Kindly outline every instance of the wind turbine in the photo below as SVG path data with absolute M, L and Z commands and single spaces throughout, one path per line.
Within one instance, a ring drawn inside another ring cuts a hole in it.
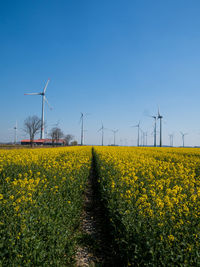
M 173 147 L 173 139 L 174 135 L 173 134 L 169 134 L 170 144 L 171 147 Z
M 147 145 L 147 132 L 146 132 L 141 129 L 140 128 L 141 132 L 141 145 L 143 146 Z
M 80 122 L 81 124 L 81 145 L 85 144 L 84 143 L 84 116 L 89 115 L 89 113 L 87 113 L 84 115 L 85 114 L 81 112 Z
M 156 147 L 156 127 L 157 117 L 155 116 L 151 116 L 154 120 L 154 147 Z
M 115 145 L 116 133 L 118 132 L 118 128 L 117 130 L 110 130 L 113 132 L 114 136 L 114 147 Z
M 162 147 L 162 120 L 163 116 L 160 115 L 160 112 L 158 107 L 158 114 L 157 119 L 160 119 L 160 147 Z
M 101 131 L 102 133 L 102 147 L 104 144 L 104 130 L 107 129 L 103 126 L 103 122 L 102 124 L 102 126 L 98 131 L 98 132 Z
M 144 132 L 140 127 L 141 135 L 141 139 L 140 137 L 141 141 L 141 146 L 144 146 Z
M 51 79 L 48 79 L 44 88 L 42 92 L 36 93 L 27 93 L 23 95 L 41 95 L 42 97 L 42 114 L 41 119 L 42 123 L 41 126 L 41 130 L 40 139 L 44 139 L 44 110 L 45 100 L 48 105 L 50 109 L 52 109 L 49 104 L 45 95 L 48 84 L 50 80 Z
M 187 133 L 180 132 L 182 136 L 183 146 L 184 148 L 184 139 L 185 135 L 189 134 Z
M 139 146 L 140 135 L 139 137 L 140 133 L 139 134 L 140 129 L 140 120 L 139 123 L 136 125 L 131 127 L 137 127 L 138 129 L 138 135 L 137 142 L 137 146 Z
M 146 132 L 148 131 L 144 132 L 144 138 L 145 146 L 147 146 L 147 140 L 148 132 Z
M 83 122 L 84 115 L 85 114 L 81 113 L 80 121 L 81 123 L 81 145 L 83 145 L 83 141 L 84 127 L 84 120 Z
M 16 123 L 14 127 L 15 134 L 14 137 L 14 144 L 16 144 L 17 140 L 17 120 Z

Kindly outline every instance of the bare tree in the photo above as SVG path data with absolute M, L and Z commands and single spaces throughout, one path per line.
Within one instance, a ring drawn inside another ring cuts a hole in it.
M 64 135 L 62 131 L 59 127 L 55 127 L 53 128 L 52 128 L 50 132 L 50 137 L 51 135 L 53 145 L 56 143 L 58 143 L 59 139 L 63 137 Z
M 25 119 L 24 124 L 24 130 L 28 135 L 29 133 L 31 146 L 32 148 L 33 146 L 35 136 L 41 129 L 42 123 L 41 119 L 36 116 L 35 114 L 34 116 L 30 116 Z
M 71 140 L 75 137 L 74 136 L 70 134 L 67 134 L 65 137 L 66 146 L 67 145 L 69 145 Z

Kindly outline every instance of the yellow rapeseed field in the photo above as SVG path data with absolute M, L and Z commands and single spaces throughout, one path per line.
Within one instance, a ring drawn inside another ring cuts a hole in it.
M 106 214 L 110 222 L 107 226 L 110 231 L 112 239 L 110 246 L 119 260 L 120 266 L 200 266 L 200 149 L 127 147 L 93 147 L 94 170 L 96 170 L 100 193 Z M 72 264 L 80 235 L 79 228 L 83 206 L 83 194 L 85 190 L 92 160 L 92 147 L 69 147 L 64 148 L 0 150 L 0 266 L 45 266 L 68 266 Z
M 113 234 L 121 255 L 123 261 L 127 260 L 127 264 L 132 265 L 167 266 L 200 266 L 200 149 L 162 148 L 141 148 L 95 147 L 94 153 L 96 158 L 102 195 L 109 210 L 110 220 L 114 230 Z
M 54 266 L 61 266 L 70 262 L 75 252 L 76 236 L 76 230 L 80 220 L 80 215 L 82 211 L 83 194 L 88 176 L 91 163 L 91 148 L 86 148 L 74 147 L 72 148 L 62 148 L 36 149 L 0 150 L 0 266 L 40 266 L 44 264 Z

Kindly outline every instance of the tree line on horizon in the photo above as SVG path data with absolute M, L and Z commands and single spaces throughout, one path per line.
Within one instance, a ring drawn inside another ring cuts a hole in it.
M 33 147 L 36 134 L 38 134 L 41 129 L 42 125 L 42 121 L 38 116 L 34 115 L 26 118 L 24 122 L 24 129 L 23 127 L 24 132 L 28 134 L 29 136 L 31 147 Z M 50 131 L 49 136 L 52 140 L 52 145 L 55 146 L 58 142 L 60 139 L 64 139 L 65 144 L 66 146 L 71 145 L 76 145 L 79 143 L 75 140 L 73 140 L 74 138 L 74 136 L 70 134 L 65 135 L 61 129 L 61 128 L 57 127 L 53 127 Z

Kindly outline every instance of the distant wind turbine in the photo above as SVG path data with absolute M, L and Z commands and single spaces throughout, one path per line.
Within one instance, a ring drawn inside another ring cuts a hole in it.
M 160 147 L 162 147 L 162 120 L 163 116 L 160 115 L 160 112 L 158 107 L 158 114 L 157 119 L 160 119 Z
M 16 123 L 14 127 L 15 134 L 14 137 L 14 144 L 18 143 L 17 142 L 17 128 L 18 130 L 17 125 L 17 120 Z
M 184 141 L 185 135 L 188 135 L 188 133 L 186 133 L 180 132 L 182 136 L 183 148 L 185 145 L 185 141 L 184 143 L 185 139 Z
M 141 141 L 141 146 L 144 146 L 144 132 L 140 127 L 141 135 L 141 139 L 140 137 Z
M 156 147 L 156 129 L 157 117 L 155 116 L 151 116 L 154 120 L 154 147 Z
M 36 93 L 27 93 L 23 95 L 41 95 L 42 97 L 42 113 L 41 120 L 42 122 L 41 127 L 41 131 L 40 138 L 43 139 L 44 139 L 44 110 L 45 100 L 48 105 L 50 109 L 52 109 L 49 104 L 47 99 L 45 95 L 48 84 L 50 80 L 51 79 L 48 79 L 44 88 L 42 92 Z
M 173 147 L 173 140 L 174 134 L 169 134 L 170 144 L 171 147 Z
M 146 147 L 147 145 L 147 140 L 148 132 L 146 132 L 148 131 L 144 132 L 145 145 Z
M 81 113 L 80 121 L 81 123 L 81 145 L 83 145 L 83 141 L 84 135 L 83 137 L 84 133 L 84 115 L 85 114 Z
M 80 122 L 81 124 L 81 145 L 85 144 L 84 143 L 84 116 L 89 115 L 89 113 L 84 114 L 84 113 L 81 112 Z
M 136 125 L 131 127 L 137 127 L 138 129 L 138 135 L 137 142 L 137 146 L 139 146 L 140 135 L 139 130 L 140 132 L 140 120 L 139 123 Z
M 104 130 L 107 129 L 103 126 L 103 122 L 102 124 L 102 126 L 98 131 L 98 132 L 101 131 L 102 135 L 102 147 L 104 144 Z
M 118 132 L 118 128 L 117 130 L 110 130 L 113 132 L 114 138 L 114 145 L 115 147 L 116 134 Z

